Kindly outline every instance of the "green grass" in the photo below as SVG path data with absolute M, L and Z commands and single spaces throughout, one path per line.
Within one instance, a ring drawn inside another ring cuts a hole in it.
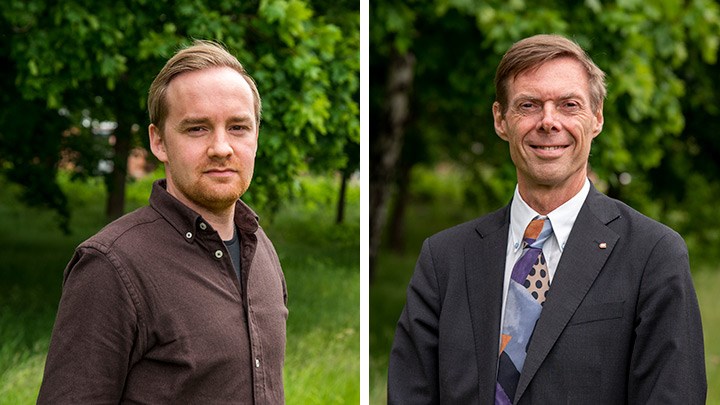
M 711 268 L 709 267 L 697 272 L 693 276 L 696 289 L 698 296 L 703 324 L 707 375 L 708 381 L 708 393 L 707 404 L 712 405 L 720 405 L 720 302 L 717 298 L 720 288 L 720 268 Z
M 310 198 L 287 207 L 272 219 L 272 225 L 266 230 L 274 243 L 284 269 L 289 293 L 288 343 L 285 370 L 286 399 L 288 404 L 355 404 L 359 402 L 360 391 L 359 380 L 359 190 L 354 186 L 348 193 L 349 206 L 345 208 L 348 215 L 343 225 L 334 225 L 334 209 L 324 197 L 318 201 Z M 329 188 L 328 179 L 318 179 L 306 183 L 307 188 Z
M 369 358 L 370 378 L 370 404 L 386 404 L 386 386 L 388 357 L 395 331 L 395 326 L 405 302 L 405 289 L 410 278 L 416 259 L 413 254 L 409 253 L 405 255 L 394 255 L 383 252 L 379 258 L 380 268 L 373 283 L 370 287 L 370 296 L 369 303 L 370 309 Z
M 416 197 L 408 208 L 406 228 L 406 250 L 402 253 L 391 252 L 385 245 L 381 251 L 374 281 L 370 286 L 370 331 L 369 335 L 370 349 L 369 365 L 370 369 L 370 404 L 377 405 L 386 404 L 387 363 L 397 321 L 405 302 L 405 289 L 414 269 L 415 262 L 423 240 L 437 231 L 465 221 L 489 211 L 494 207 L 473 208 L 462 202 L 457 193 L 444 189 L 450 181 L 441 182 L 436 180 L 413 192 Z M 707 405 L 720 405 L 720 301 L 716 299 L 720 289 L 720 268 L 715 264 L 701 264 L 693 262 L 693 277 L 700 305 L 705 339 L 705 348 L 708 385 L 708 394 Z M 440 195 L 442 199 L 434 197 Z
M 285 374 L 287 404 L 356 404 L 359 400 L 359 194 L 357 183 L 349 188 L 345 224 L 334 225 L 334 198 L 337 188 L 336 179 L 304 178 L 303 182 L 310 191 L 302 199 L 288 203 L 274 216 L 261 216 L 261 222 L 274 243 L 284 269 L 289 293 L 289 311 Z M 73 235 L 63 235 L 57 228 L 54 214 L 45 210 L 29 208 L 17 202 L 18 188 L 0 179 L 0 405 L 34 404 L 40 386 L 49 339 L 61 291 L 62 272 L 76 245 L 104 226 L 103 211 L 105 194 L 100 183 L 81 184 L 62 182 L 69 197 L 73 213 L 71 224 Z M 129 184 L 127 207 L 133 209 L 146 203 L 152 178 Z

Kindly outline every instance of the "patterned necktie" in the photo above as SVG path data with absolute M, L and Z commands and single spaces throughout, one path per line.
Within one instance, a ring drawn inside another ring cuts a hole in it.
M 549 285 L 549 279 L 548 268 L 542 250 L 543 243 L 552 235 L 552 228 L 549 219 L 535 217 L 526 228 L 523 238 L 523 253 L 513 267 L 509 284 L 502 331 L 499 366 L 496 387 L 495 404 L 511 404 L 514 397 L 519 379 L 524 363 L 529 342 L 543 306 Z

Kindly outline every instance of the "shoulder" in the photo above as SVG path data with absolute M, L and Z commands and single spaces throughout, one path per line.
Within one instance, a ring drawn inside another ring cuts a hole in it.
M 454 226 L 441 231 L 431 236 L 427 239 L 429 243 L 440 245 L 455 245 L 462 241 L 467 240 L 468 237 L 484 237 L 489 234 L 502 230 L 509 222 L 509 205 L 482 216 Z
M 276 251 L 273 244 L 261 226 L 258 226 L 255 232 L 256 237 L 257 241 L 258 250 L 267 254 L 271 256 L 275 262 L 279 262 Z
M 107 225 L 91 237 L 78 246 L 78 250 L 89 248 L 93 248 L 106 254 L 111 249 L 127 241 L 137 245 L 138 243 L 142 246 L 142 240 L 150 236 L 148 225 L 153 224 L 162 218 L 155 210 L 148 206 L 138 209 L 121 217 Z
M 133 262 L 139 261 L 138 257 L 143 257 L 143 251 L 152 251 L 147 247 L 158 243 L 156 235 L 157 231 L 156 221 L 161 218 L 156 211 L 149 207 L 143 207 L 124 216 L 108 224 L 94 235 L 80 244 L 65 269 L 64 274 L 63 290 L 74 291 L 93 291 L 103 285 L 114 286 L 105 290 L 111 291 L 113 295 L 131 301 L 136 308 L 140 306 L 135 290 L 134 282 L 130 276 Z
M 627 241 L 654 246 L 660 244 L 667 246 L 674 246 L 682 250 L 686 250 L 683 238 L 674 230 L 668 226 L 640 212 L 623 202 L 600 193 L 596 191 L 589 196 L 587 204 L 594 215 L 608 224 L 606 225 Z

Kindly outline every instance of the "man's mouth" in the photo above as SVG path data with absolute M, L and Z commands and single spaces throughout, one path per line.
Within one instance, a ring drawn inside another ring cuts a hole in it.
M 547 146 L 531 145 L 531 147 L 535 149 L 548 150 L 548 151 L 562 149 L 568 147 L 566 146 Z
M 228 178 L 236 175 L 238 170 L 234 170 L 229 168 L 215 168 L 211 169 L 208 169 L 203 172 L 207 176 L 221 178 Z
M 213 169 L 208 169 L 204 172 L 221 172 L 219 173 L 226 172 L 235 172 L 236 170 L 229 168 L 211 168 Z

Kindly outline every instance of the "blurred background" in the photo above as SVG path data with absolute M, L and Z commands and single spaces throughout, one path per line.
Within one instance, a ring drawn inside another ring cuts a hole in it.
M 0 10 L 0 404 L 34 404 L 39 389 L 50 334 L 61 291 L 62 273 L 76 245 L 122 214 L 146 204 L 152 181 L 163 176 L 163 168 L 148 151 L 146 97 L 151 81 L 174 52 L 194 39 L 220 40 L 244 65 L 257 82 L 264 107 L 255 175 L 249 192 L 243 197 L 260 215 L 263 226 L 275 245 L 286 275 L 289 292 L 289 311 L 285 377 L 287 404 L 359 403 L 359 88 L 359 5 L 358 1 L 297 0 L 223 1 L 195 0 L 161 1 L 134 0 L 104 1 L 83 0 L 5 0 Z
M 592 180 L 601 191 L 674 228 L 683 235 L 689 247 L 692 272 L 700 302 L 704 327 L 710 404 L 720 404 L 720 305 L 714 297 L 720 292 L 720 216 L 716 213 L 720 192 L 720 70 L 718 63 L 720 36 L 720 8 L 717 0 L 662 0 L 574 1 L 550 0 L 530 3 L 523 0 L 411 0 L 404 2 L 373 0 L 370 9 L 370 311 L 370 376 L 371 404 L 385 404 L 387 363 L 396 323 L 405 301 L 405 291 L 423 240 L 439 230 L 472 219 L 508 204 L 517 179 L 505 143 L 494 134 L 491 109 L 494 98 L 493 75 L 503 53 L 518 39 L 538 33 L 559 33 L 573 38 L 609 76 L 604 130 L 594 142 L 590 159 Z

